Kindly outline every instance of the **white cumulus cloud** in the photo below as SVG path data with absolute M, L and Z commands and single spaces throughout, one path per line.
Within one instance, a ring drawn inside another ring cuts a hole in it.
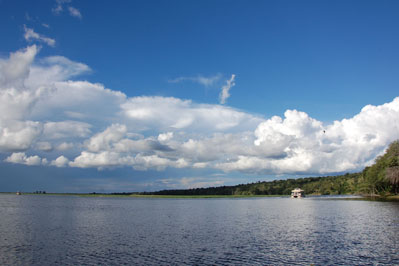
M 277 149 L 287 154 L 281 158 L 262 159 L 258 156 L 240 156 L 235 161 L 219 163 L 218 168 L 228 171 L 266 172 L 277 173 L 330 173 L 357 170 L 371 163 L 378 154 L 382 153 L 389 143 L 395 140 L 399 134 L 399 98 L 395 98 L 392 102 L 377 106 L 365 106 L 360 113 L 349 119 L 345 119 L 326 126 L 321 122 L 309 117 L 306 113 L 293 110 L 288 110 L 285 114 L 285 118 L 274 117 L 260 124 L 255 131 L 256 140 L 254 144 L 265 149 Z
M 102 132 L 95 135 L 89 139 L 86 145 L 89 151 L 94 152 L 96 152 L 106 150 L 110 150 L 112 145 L 117 142 L 121 140 L 125 136 L 127 131 L 127 127 L 124 125 L 114 124 L 112 125 Z
M 6 121 L 2 120 L 4 121 L 0 121 L 0 151 L 19 151 L 28 150 L 31 146 L 35 139 L 39 137 L 42 131 L 40 124 L 41 123 L 29 121 Z
M 59 56 L 46 57 L 35 60 L 39 49 L 33 45 L 0 59 L 0 152 L 7 156 L 6 162 L 34 165 L 51 165 L 59 167 L 99 168 L 128 167 L 138 170 L 177 168 L 211 169 L 224 172 L 238 171 L 246 173 L 273 174 L 320 174 L 359 170 L 373 161 L 394 140 L 399 137 L 399 98 L 384 104 L 375 106 L 367 105 L 355 116 L 328 124 L 311 117 L 307 113 L 296 110 L 287 110 L 283 117 L 275 116 L 266 118 L 222 105 L 196 103 L 190 100 L 157 96 L 144 96 L 128 97 L 122 92 L 109 89 L 101 84 L 78 80 L 79 75 L 90 73 L 90 69 L 87 65 Z M 225 86 L 225 93 L 221 95 L 225 102 L 236 77 L 232 75 Z M 44 154 L 50 163 L 36 155 L 31 157 L 25 154 Z M 195 186 L 195 182 L 186 184 Z
M 30 67 L 36 56 L 39 51 L 39 49 L 35 44 L 26 48 L 10 54 L 9 59 L 0 59 L 0 85 L 2 89 L 13 87 L 16 87 L 16 89 L 21 89 L 24 85 L 24 81 L 28 76 L 30 72 Z
M 47 160 L 46 159 L 42 159 L 38 156 L 37 155 L 31 156 L 28 157 L 24 152 L 16 152 L 18 153 L 13 153 L 8 157 L 5 160 L 6 162 L 18 164 L 23 164 L 32 166 L 35 165 L 43 165 L 47 164 Z
M 52 161 L 51 161 L 50 165 L 53 166 L 60 167 L 64 167 L 68 166 L 69 160 L 69 159 L 64 156 L 59 156 L 59 157 Z

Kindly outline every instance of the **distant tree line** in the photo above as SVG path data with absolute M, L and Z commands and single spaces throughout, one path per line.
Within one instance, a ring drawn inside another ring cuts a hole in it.
M 399 190 L 399 141 L 395 141 L 389 145 L 384 155 L 378 157 L 373 165 L 365 168 L 362 172 L 356 173 L 349 173 L 337 176 L 311 177 L 295 179 L 279 180 L 261 182 L 231 186 L 214 187 L 190 189 L 162 190 L 155 192 L 144 192 L 139 194 L 154 195 L 289 195 L 292 189 L 299 187 L 303 189 L 306 194 L 323 195 L 358 194 L 381 195 L 394 194 L 398 194 Z
M 356 173 L 354 174 L 347 174 L 339 176 L 315 177 L 300 178 L 296 179 L 278 180 L 236 185 L 237 186 L 227 186 L 203 188 L 168 190 L 160 190 L 162 191 L 144 193 L 142 194 L 163 195 L 289 195 L 292 189 L 299 187 L 305 190 L 306 194 L 330 195 L 335 194 L 350 194 L 361 193 L 360 184 L 359 185 L 361 173 Z

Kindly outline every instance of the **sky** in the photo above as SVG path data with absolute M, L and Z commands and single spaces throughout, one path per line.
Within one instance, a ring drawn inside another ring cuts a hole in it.
M 205 1 L 96 1 L 60 0 L 0 0 L 0 191 L 99 192 L 147 191 L 229 185 L 300 177 L 332 175 L 360 171 L 380 156 L 392 141 L 399 139 L 399 1 L 295 1 Z

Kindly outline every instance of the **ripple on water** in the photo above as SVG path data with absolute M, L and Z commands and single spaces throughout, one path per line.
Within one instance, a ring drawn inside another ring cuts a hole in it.
M 172 199 L 78 198 L 80 197 L 23 196 L 0 195 L 0 265 L 124 265 L 309 265 L 399 265 L 398 245 L 399 241 L 399 207 L 398 203 L 315 199 L 295 200 L 280 198 L 236 199 L 200 199 L 196 200 Z

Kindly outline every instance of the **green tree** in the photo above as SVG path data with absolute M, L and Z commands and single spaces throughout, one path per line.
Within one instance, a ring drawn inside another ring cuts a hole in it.
M 398 193 L 399 179 L 399 156 L 394 153 L 390 161 L 387 169 L 386 170 L 386 177 L 387 179 L 390 183 L 392 185 L 393 191 L 396 195 Z
M 378 157 L 373 165 L 365 168 L 363 172 L 363 176 L 365 181 L 367 185 L 368 192 L 372 194 L 379 194 L 391 191 L 393 192 L 397 192 L 398 177 L 398 170 L 399 162 L 398 164 L 399 148 L 399 141 L 393 141 L 389 146 L 384 155 Z

